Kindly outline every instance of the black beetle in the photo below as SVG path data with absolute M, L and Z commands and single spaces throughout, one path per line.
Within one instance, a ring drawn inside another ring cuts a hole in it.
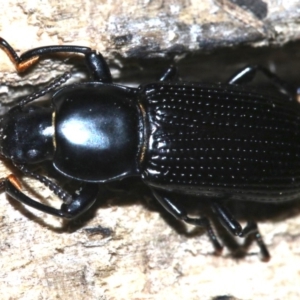
M 147 84 L 134 88 L 113 84 L 109 68 L 102 55 L 86 47 L 72 46 L 51 46 L 32 49 L 19 57 L 14 50 L 4 39 L 0 39 L 0 45 L 12 60 L 18 71 L 26 70 L 41 57 L 53 53 L 68 52 L 84 55 L 92 81 L 59 87 L 71 76 L 67 73 L 42 90 L 21 100 L 1 118 L 0 153 L 15 164 L 23 173 L 40 181 L 50 188 L 63 202 L 61 209 L 49 207 L 23 194 L 14 174 L 2 179 L 0 186 L 13 198 L 46 213 L 69 219 L 76 217 L 91 207 L 97 198 L 99 183 L 104 183 L 132 176 L 140 176 L 149 187 L 160 204 L 175 217 L 188 223 L 206 228 L 216 250 L 222 249 L 206 217 L 193 218 L 188 216 L 184 202 L 177 203 L 174 199 L 174 194 L 196 196 L 209 201 L 212 210 L 225 228 L 234 235 L 241 236 L 252 234 L 258 243 L 264 260 L 269 260 L 269 255 L 255 223 L 251 220 L 243 230 L 224 204 L 227 199 L 238 201 L 279 202 L 290 201 L 300 196 L 299 176 L 300 164 L 300 107 L 296 100 L 296 91 L 270 71 L 260 66 L 246 67 L 230 78 L 226 84 L 209 84 L 172 81 L 176 73 L 175 67 L 170 67 L 159 82 Z M 78 182 L 79 189 L 74 194 L 70 194 L 48 179 L 28 169 L 27 165 L 41 162 L 50 159 L 57 172 Z M 252 80 L 258 70 L 268 78 L 282 92 L 276 97 L 261 93 L 241 85 Z M 33 105 L 29 103 L 54 90 L 51 105 L 44 107 Z

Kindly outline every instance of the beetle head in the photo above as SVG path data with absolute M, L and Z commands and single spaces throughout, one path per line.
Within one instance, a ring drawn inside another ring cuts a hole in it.
M 2 118 L 1 122 L 0 143 L 0 153 L 7 158 L 17 163 L 36 163 L 51 158 L 53 153 L 52 137 L 53 133 L 51 122 L 51 109 L 34 106 L 31 105 L 21 109 L 21 108 L 17 106 L 8 111 Z

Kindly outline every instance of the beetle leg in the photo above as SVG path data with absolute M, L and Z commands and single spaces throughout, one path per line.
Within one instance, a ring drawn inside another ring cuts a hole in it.
M 37 48 L 30 50 L 26 52 L 20 56 L 20 61 L 22 62 L 32 58 L 33 57 L 57 53 L 68 52 L 66 53 L 84 54 L 85 58 L 86 65 L 90 74 L 94 80 L 106 83 L 112 83 L 112 77 L 108 66 L 105 60 L 101 54 L 95 51 L 88 47 L 61 45 L 56 46 L 49 46 Z
M 22 203 L 41 211 L 55 216 L 62 217 L 63 217 L 59 210 L 43 204 L 36 201 L 30 198 L 20 191 L 20 187 L 16 183 L 16 178 L 13 176 L 15 175 L 11 175 L 6 178 L 2 178 L 0 184 L 1 189 L 3 189 L 4 187 L 5 192 L 10 195 L 13 199 L 17 200 Z
M 38 61 L 40 57 L 51 54 L 62 53 L 67 53 L 84 54 L 87 67 L 90 73 L 94 80 L 103 82 L 107 83 L 111 83 L 112 79 L 110 71 L 108 66 L 105 60 L 101 54 L 95 51 L 88 47 L 69 45 L 59 45 L 40 47 L 32 49 L 26 52 L 19 56 L 18 55 L 13 48 L 9 45 L 7 41 L 0 37 L 0 46 L 6 53 L 14 64 L 18 72 L 23 72 Z
M 97 51 L 92 51 L 90 52 L 85 54 L 86 64 L 91 76 L 94 80 L 99 81 L 105 83 L 112 83 L 112 78 L 109 67 L 108 66 L 106 62 L 106 61 L 101 54 L 96 52 Z
M 0 46 L 14 64 L 17 70 L 17 72 L 22 72 L 26 70 L 31 66 L 37 62 L 40 56 L 34 55 L 22 61 L 21 59 L 12 47 L 9 45 L 7 41 L 2 38 L 0 38 Z
M 252 221 L 248 221 L 246 226 L 245 227 L 242 231 L 240 236 L 242 237 L 250 235 L 252 235 L 255 239 L 259 247 L 261 252 L 261 256 L 263 261 L 267 262 L 269 261 L 271 257 L 269 252 L 258 229 L 258 227 L 256 223 Z
M 293 87 L 275 74 L 266 68 L 263 67 L 259 65 L 251 65 L 246 67 L 245 67 L 233 75 L 227 82 L 229 84 L 243 84 L 251 82 L 254 78 L 256 76 L 257 72 L 260 72 L 271 81 L 271 82 L 279 91 L 280 92 L 287 95 L 293 100 L 294 100 L 297 95 L 297 89 Z
M 164 73 L 160 78 L 159 81 L 167 81 L 174 80 L 177 74 L 177 68 L 173 65 L 171 65 Z
M 89 183 L 84 185 L 79 189 L 74 194 L 69 197 L 59 197 L 65 202 L 62 204 L 60 210 L 43 204 L 29 197 L 22 192 L 20 184 L 14 175 L 10 175 L 0 181 L 0 188 L 4 188 L 5 192 L 11 196 L 14 199 L 24 204 L 51 215 L 68 219 L 72 219 L 78 216 L 83 213 L 91 207 L 94 203 L 96 199 L 98 192 L 98 185 Z M 64 194 L 69 195 L 61 189 L 57 187 L 53 182 L 52 184 L 58 189 L 60 189 L 60 193 L 54 192 L 60 196 Z M 41 182 L 48 186 L 52 191 L 52 189 L 49 185 L 42 181 Z M 50 180 L 46 179 L 50 182 Z
M 260 249 L 261 255 L 263 261 L 267 261 L 270 259 L 270 255 L 259 231 L 256 222 L 248 222 L 244 230 L 237 221 L 231 214 L 228 209 L 219 203 L 213 201 L 211 208 L 218 218 L 221 224 L 232 234 L 236 236 L 242 237 L 253 236 L 255 239 Z
M 231 234 L 239 237 L 242 231 L 242 227 L 241 226 L 231 214 L 227 208 L 220 204 L 215 202 L 214 201 L 211 205 L 211 207 L 213 211 L 217 216 L 220 222 Z
M 219 242 L 213 230 L 209 221 L 206 217 L 197 218 L 193 218 L 189 217 L 187 213 L 182 206 L 181 206 L 177 203 L 175 204 L 169 197 L 170 193 L 165 191 L 155 189 L 151 188 L 152 192 L 155 197 L 162 206 L 171 214 L 177 219 L 181 220 L 189 224 L 205 228 L 217 254 L 221 253 L 223 248 Z
M 71 201 L 68 203 L 63 203 L 60 210 L 63 214 L 64 218 L 71 219 L 78 217 L 80 215 L 88 210 L 95 202 L 96 201 L 99 190 L 99 186 L 98 184 L 90 183 L 86 183 L 80 187 L 73 195 Z

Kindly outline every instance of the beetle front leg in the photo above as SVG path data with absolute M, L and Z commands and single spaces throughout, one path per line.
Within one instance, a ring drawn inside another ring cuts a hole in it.
M 39 60 L 43 56 L 51 54 L 62 53 L 66 53 L 83 54 L 85 58 L 86 64 L 91 76 L 94 80 L 106 83 L 111 83 L 112 79 L 110 71 L 108 66 L 105 60 L 101 54 L 95 51 L 88 47 L 68 45 L 59 45 L 40 47 L 32 49 L 26 52 L 19 56 L 6 40 L 0 37 L 0 46 L 5 52 L 9 57 L 14 64 L 18 72 L 23 72 L 25 71 Z
M 11 175 L 6 178 L 2 179 L 0 183 L 0 188 L 3 188 L 7 194 L 8 194 L 14 199 L 24 204 L 51 215 L 68 219 L 73 219 L 80 215 L 89 209 L 95 202 L 97 197 L 98 191 L 98 185 L 89 183 L 81 186 L 79 190 L 69 197 L 61 188 L 55 193 L 61 195 L 60 199 L 61 198 L 64 202 L 59 209 L 54 208 L 43 204 L 31 198 L 24 194 L 21 190 L 21 186 L 17 179 L 14 175 Z M 64 195 L 67 195 L 65 198 Z
M 32 59 L 34 57 L 39 57 L 44 56 L 49 54 L 62 53 L 66 53 L 83 54 L 85 58 L 86 65 L 91 76 L 93 80 L 99 81 L 105 83 L 112 83 L 112 77 L 108 66 L 106 61 L 100 53 L 98 53 L 90 48 L 89 47 L 61 45 L 55 46 L 47 46 L 33 49 L 28 51 L 24 53 L 20 56 L 19 61 L 17 65 L 23 64 L 27 61 Z
M 171 200 L 171 196 L 172 196 L 170 192 L 160 190 L 151 188 L 152 192 L 155 197 L 162 206 L 171 214 L 177 219 L 181 220 L 189 224 L 205 228 L 217 254 L 221 253 L 223 248 L 219 242 L 213 230 L 209 221 L 206 217 L 197 218 L 193 218 L 189 217 L 187 213 L 184 209 L 183 207 L 176 203 L 176 204 Z
M 257 243 L 260 249 L 262 260 L 266 262 L 270 260 L 270 255 L 268 250 L 265 244 L 259 231 L 256 223 L 252 221 L 249 221 L 243 230 L 241 226 L 237 221 L 231 214 L 227 208 L 216 202 L 213 202 L 211 206 L 212 210 L 216 215 L 222 225 L 232 234 L 236 236 L 242 237 L 253 236 Z

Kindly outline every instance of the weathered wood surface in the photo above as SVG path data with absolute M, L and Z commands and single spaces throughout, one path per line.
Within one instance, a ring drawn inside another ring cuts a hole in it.
M 284 1 L 211 0 L 199 1 L 186 0 L 124 1 L 90 1 L 74 0 L 62 3 L 56 0 L 40 1 L 31 1 L 7 1 L 2 4 L 0 30 L 2 36 L 10 41 L 13 46 L 22 51 L 36 47 L 52 44 L 76 44 L 89 46 L 100 51 L 108 58 L 112 60 L 121 56 L 127 58 L 172 58 L 178 55 L 216 49 L 221 47 L 236 46 L 243 44 L 255 46 L 260 45 L 281 45 L 289 41 L 299 40 L 300 30 L 298 25 L 300 4 L 298 0 Z M 39 77 L 33 74 L 26 79 L 35 82 L 47 82 L 53 74 L 48 70 L 61 69 L 58 63 L 47 62 L 39 72 Z M 1 59 L 1 69 L 0 80 L 14 84 L 17 77 L 12 75 L 13 69 L 10 63 Z
M 144 203 L 152 197 L 142 185 L 128 183 L 133 192 L 124 194 L 109 191 L 104 187 L 98 200 L 104 199 L 104 203 L 72 224 L 24 207 L 2 194 L 0 210 L 0 281 L 1 299 L 210 299 L 222 295 L 232 295 L 240 299 L 299 299 L 300 294 L 299 283 L 300 278 L 299 235 L 300 224 L 299 205 L 295 205 L 290 209 L 285 208 L 282 215 L 266 213 L 259 226 L 273 257 L 268 264 L 259 261 L 257 246 L 253 243 L 247 256 L 236 260 L 227 248 L 220 257 L 214 256 L 212 247 L 205 234 L 178 234 L 158 212 L 151 209 Z M 248 63 L 266 63 L 288 80 L 297 81 L 299 70 L 299 43 L 285 47 L 252 49 L 253 46 L 279 46 L 289 41 L 298 41 L 300 30 L 298 25 L 300 2 L 296 1 L 250 1 L 256 5 L 238 6 L 243 1 L 190 1 L 86 1 L 74 0 L 66 2 L 50 1 L 11 1 L 2 2 L 0 29 L 1 36 L 8 40 L 16 50 L 23 52 L 31 48 L 51 44 L 72 44 L 85 45 L 99 50 L 108 58 L 119 81 L 134 82 L 137 78 L 146 81 L 159 75 L 160 70 L 187 53 L 187 58 L 180 60 L 178 64 L 184 78 L 191 79 L 223 80 L 231 75 L 232 71 Z M 44 60 L 31 72 L 19 78 L 11 63 L 4 54 L 0 52 L 0 101 L 8 101 L 14 97 L 36 89 L 35 85 L 45 83 L 73 65 L 61 63 L 62 59 Z M 36 189 L 45 202 L 58 206 L 60 202 L 45 188 L 36 182 L 29 180 L 24 188 Z M 12 172 L 13 168 L 8 164 L 1 164 L 0 172 L 2 177 Z M 99 229 L 99 225 L 110 230 L 91 234 L 90 228 Z M 242 45 L 250 46 L 231 51 L 231 46 Z M 257 207 L 249 205 L 255 217 Z

